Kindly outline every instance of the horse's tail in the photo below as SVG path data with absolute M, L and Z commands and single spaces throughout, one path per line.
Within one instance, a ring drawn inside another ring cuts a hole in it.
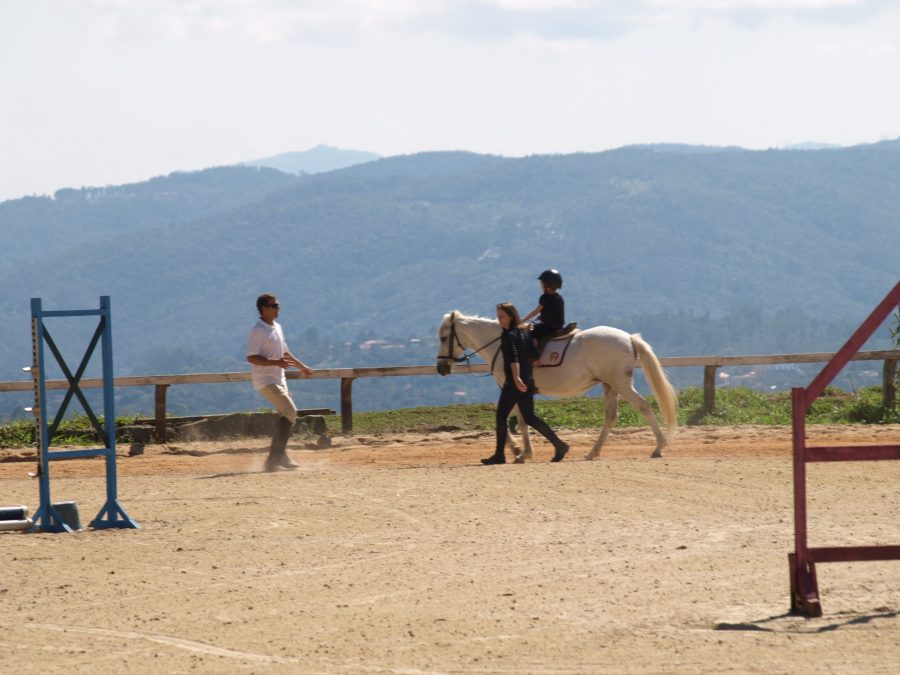
M 674 389 L 665 374 L 658 359 L 650 345 L 638 334 L 631 334 L 631 339 L 635 352 L 640 359 L 643 371 L 658 402 L 661 414 L 666 424 L 669 441 L 677 428 L 677 401 Z

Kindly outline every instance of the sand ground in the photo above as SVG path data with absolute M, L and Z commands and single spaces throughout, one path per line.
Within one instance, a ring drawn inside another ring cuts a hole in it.
M 597 431 L 562 431 L 574 447 L 564 463 L 550 464 L 551 449 L 539 439 L 533 464 L 482 467 L 477 460 L 491 453 L 491 434 L 453 433 L 339 437 L 324 451 L 295 438 L 288 449 L 300 470 L 263 474 L 266 440 L 146 447 L 144 454 L 118 460 L 119 501 L 141 529 L 50 534 L 0 533 L 0 672 L 5 673 L 752 673 L 900 672 L 900 560 L 818 566 L 824 616 L 813 620 L 789 614 L 787 553 L 793 549 L 790 430 L 770 427 L 684 428 L 664 459 L 651 461 L 652 439 L 648 429 L 616 429 L 598 461 L 581 461 Z M 900 544 L 900 461 L 810 465 L 810 545 Z M 90 521 L 103 504 L 105 485 L 99 460 L 53 462 L 52 501 L 76 500 L 83 525 Z M 39 484 L 25 474 L 34 468 L 25 451 L 0 451 L 0 503 L 37 506 Z M 900 426 L 809 427 L 811 443 L 900 443 Z

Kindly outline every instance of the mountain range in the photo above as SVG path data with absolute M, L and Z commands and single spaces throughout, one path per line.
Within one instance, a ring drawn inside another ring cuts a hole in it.
M 381 158 L 375 153 L 353 150 L 347 150 L 324 145 L 319 145 L 305 151 L 298 151 L 283 153 L 273 156 L 245 162 L 241 165 L 268 168 L 273 168 L 286 173 L 299 175 L 333 171 L 357 164 L 376 160 Z
M 30 361 L 29 297 L 41 297 L 48 309 L 96 307 L 98 295 L 111 295 L 115 327 L 117 375 L 242 369 L 245 334 L 255 319 L 254 298 L 265 290 L 280 295 L 284 325 L 294 343 L 331 345 L 316 365 L 375 365 L 372 360 L 400 357 L 358 349 L 367 340 L 426 345 L 417 362 L 434 360 L 433 336 L 443 314 L 453 308 L 490 316 L 497 301 L 513 300 L 524 313 L 533 308 L 540 292 L 536 276 L 547 267 L 563 273 L 568 318 L 583 325 L 612 324 L 643 332 L 664 355 L 782 351 L 819 351 L 841 346 L 815 326 L 859 323 L 899 278 L 900 257 L 900 140 L 840 149 L 755 151 L 684 146 L 638 146 L 597 153 L 510 158 L 461 152 L 435 152 L 375 159 L 332 171 L 299 173 L 258 166 L 232 166 L 170 175 L 135 184 L 58 191 L 53 197 L 29 197 L 0 203 L 0 289 L 0 380 L 22 379 L 20 367 Z M 743 334 L 712 339 L 710 325 L 743 323 L 728 317 L 754 317 Z M 761 332 L 771 316 L 782 316 L 777 334 Z M 808 328 L 793 334 L 790 321 Z

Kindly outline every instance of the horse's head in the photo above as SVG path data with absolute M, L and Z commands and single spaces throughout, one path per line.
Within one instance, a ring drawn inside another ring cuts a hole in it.
M 453 362 L 456 360 L 455 350 L 458 349 L 461 354 L 463 350 L 456 335 L 455 326 L 457 311 L 445 315 L 438 332 L 439 346 L 436 369 L 438 373 L 443 376 L 450 374 Z

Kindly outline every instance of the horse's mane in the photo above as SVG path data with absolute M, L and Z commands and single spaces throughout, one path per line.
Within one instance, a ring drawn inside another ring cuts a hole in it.
M 469 319 L 487 321 L 496 321 L 496 318 L 492 319 L 487 317 L 483 317 L 478 315 L 469 315 L 465 314 L 458 310 L 454 310 L 444 315 L 444 319 L 445 321 L 454 314 L 457 319 Z

